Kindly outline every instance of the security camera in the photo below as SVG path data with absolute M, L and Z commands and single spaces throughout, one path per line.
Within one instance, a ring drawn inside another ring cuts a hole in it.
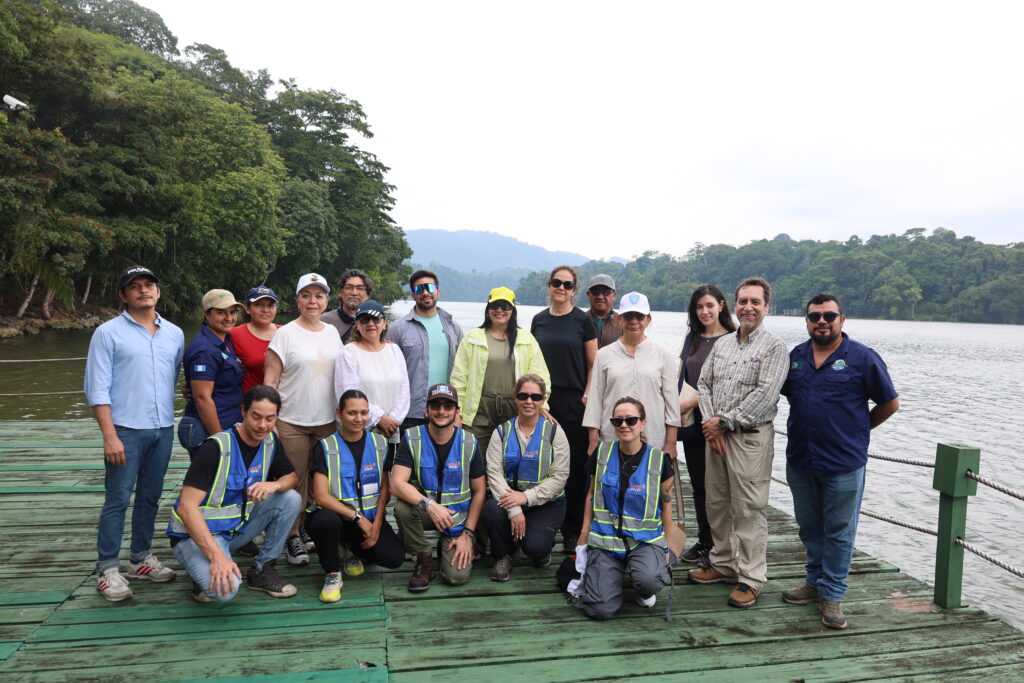
M 29 109 L 29 105 L 9 95 L 3 95 L 3 102 L 6 106 L 8 108 L 13 111 L 25 110 Z

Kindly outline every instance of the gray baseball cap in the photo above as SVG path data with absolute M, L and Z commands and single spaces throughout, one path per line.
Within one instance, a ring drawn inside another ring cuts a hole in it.
M 590 279 L 587 287 L 588 291 L 595 286 L 602 286 L 607 287 L 616 292 L 616 287 L 614 279 L 610 276 L 606 274 L 599 274 L 594 276 Z

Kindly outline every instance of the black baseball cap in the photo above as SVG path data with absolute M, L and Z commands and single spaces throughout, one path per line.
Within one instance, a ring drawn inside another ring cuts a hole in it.
M 450 384 L 440 383 L 431 386 L 428 390 L 427 403 L 435 400 L 446 399 L 458 404 L 457 392 Z
M 119 290 L 123 289 L 135 279 L 139 277 L 147 277 L 159 283 L 159 278 L 150 269 L 140 265 L 134 265 L 123 270 L 120 276 Z

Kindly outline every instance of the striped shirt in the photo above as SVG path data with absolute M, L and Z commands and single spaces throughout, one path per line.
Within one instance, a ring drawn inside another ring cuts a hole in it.
M 752 427 L 773 421 L 776 414 L 780 391 L 788 373 L 789 359 L 785 343 L 777 336 L 759 326 L 740 342 L 739 333 L 726 335 L 718 340 L 704 364 L 698 384 L 700 410 L 706 420 L 717 415 L 728 432 L 743 427 Z

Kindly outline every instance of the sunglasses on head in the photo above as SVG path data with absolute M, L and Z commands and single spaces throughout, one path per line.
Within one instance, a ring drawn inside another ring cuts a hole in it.
M 513 305 L 509 302 L 505 300 L 499 300 L 491 302 L 487 305 L 488 310 L 495 310 L 510 311 L 513 309 Z
M 627 417 L 614 417 L 610 418 L 610 422 L 616 428 L 620 427 L 624 423 L 631 427 L 636 425 L 641 418 L 638 416 L 629 416 Z
M 425 283 L 412 286 L 412 293 L 415 295 L 420 295 L 424 293 L 434 293 L 438 291 L 438 285 L 434 283 Z
M 544 394 L 536 393 L 532 393 L 520 392 L 516 394 L 516 398 L 521 401 L 531 400 L 535 402 L 541 402 L 544 398 Z
M 831 323 L 835 321 L 841 315 L 837 312 L 830 311 L 826 312 L 812 312 L 806 314 L 806 318 L 813 323 L 818 323 L 823 317 L 826 322 Z
M 565 289 L 570 291 L 575 289 L 576 284 L 573 280 L 564 281 L 556 278 L 552 278 L 549 282 L 550 286 L 556 289 L 561 287 Z

